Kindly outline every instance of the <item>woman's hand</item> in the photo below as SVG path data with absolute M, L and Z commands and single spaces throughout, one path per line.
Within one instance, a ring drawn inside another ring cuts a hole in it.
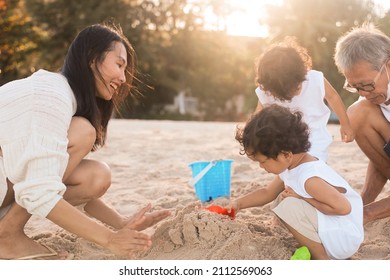
M 152 226 L 171 215 L 171 213 L 169 210 L 165 210 L 155 211 L 150 213 L 146 213 L 150 211 L 152 207 L 150 203 L 148 205 L 143 208 L 129 219 L 126 222 L 126 226 L 129 226 L 129 228 L 139 231 L 141 231 Z
M 121 229 L 111 234 L 107 247 L 109 249 L 113 252 L 118 255 L 130 257 L 134 255 L 137 251 L 145 251 L 149 249 L 152 244 L 152 241 L 150 236 L 144 233 L 139 232 L 155 224 L 163 219 L 167 217 L 171 214 L 169 210 L 164 210 L 146 213 L 151 210 L 151 204 L 149 204 L 143 208 L 125 222 L 125 226 Z
M 131 228 L 133 226 L 129 224 L 124 227 L 116 232 L 113 232 L 109 238 L 107 246 L 105 246 L 117 255 L 121 256 L 132 257 L 136 252 L 148 250 L 152 244 L 151 237 L 144 233 L 139 232 Z

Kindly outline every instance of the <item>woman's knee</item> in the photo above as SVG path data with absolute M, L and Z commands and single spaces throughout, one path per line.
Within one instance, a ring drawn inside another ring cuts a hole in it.
M 91 174 L 91 182 L 90 189 L 92 198 L 98 198 L 104 195 L 111 185 L 111 172 L 110 168 L 106 163 L 98 161 L 96 161 L 93 170 Z
M 69 128 L 68 133 L 69 147 L 76 146 L 80 146 L 80 145 L 84 146 L 90 151 L 95 142 L 96 138 L 96 130 L 88 120 L 82 117 L 73 117 Z

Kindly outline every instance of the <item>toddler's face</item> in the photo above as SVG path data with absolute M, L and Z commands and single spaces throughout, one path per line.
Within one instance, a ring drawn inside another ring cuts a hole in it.
M 268 157 L 262 154 L 258 153 L 257 154 L 249 156 L 247 157 L 254 161 L 259 163 L 260 168 L 261 168 L 268 172 L 268 173 L 272 173 L 277 175 L 281 173 L 286 170 L 289 166 L 290 165 L 290 161 L 288 155 L 289 154 L 281 153 L 279 154 L 276 159 Z

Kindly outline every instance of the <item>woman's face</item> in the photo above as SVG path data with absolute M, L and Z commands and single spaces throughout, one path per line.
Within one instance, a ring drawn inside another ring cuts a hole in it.
M 105 100 L 111 100 L 114 94 L 116 94 L 119 88 L 126 80 L 125 74 L 127 63 L 127 53 L 125 47 L 122 43 L 118 42 L 113 42 L 113 48 L 106 55 L 102 63 L 97 64 L 96 62 L 93 62 L 91 66 L 94 74 L 97 92 L 96 91 L 96 96 Z

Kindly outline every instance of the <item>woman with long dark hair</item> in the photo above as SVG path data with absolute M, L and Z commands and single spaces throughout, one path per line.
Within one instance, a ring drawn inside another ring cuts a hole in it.
M 121 256 L 132 256 L 136 251 L 148 249 L 151 244 L 150 236 L 140 231 L 167 217 L 170 213 L 164 210 L 148 213 L 152 205 L 146 206 L 131 218 L 125 217 L 107 205 L 101 198 L 111 184 L 111 172 L 106 163 L 84 158 L 88 153 L 97 149 L 105 144 L 107 125 L 115 107 L 130 93 L 135 72 L 135 52 L 119 27 L 96 24 L 83 29 L 72 42 L 60 73 L 51 72 L 40 70 L 26 78 L 8 83 L 0 88 L 0 259 L 61 258 L 70 258 L 71 254 L 64 252 L 59 255 L 51 249 L 30 239 L 24 232 L 24 228 L 31 215 L 45 217 L 66 230 L 104 247 Z M 75 208 L 82 204 L 86 214 Z

